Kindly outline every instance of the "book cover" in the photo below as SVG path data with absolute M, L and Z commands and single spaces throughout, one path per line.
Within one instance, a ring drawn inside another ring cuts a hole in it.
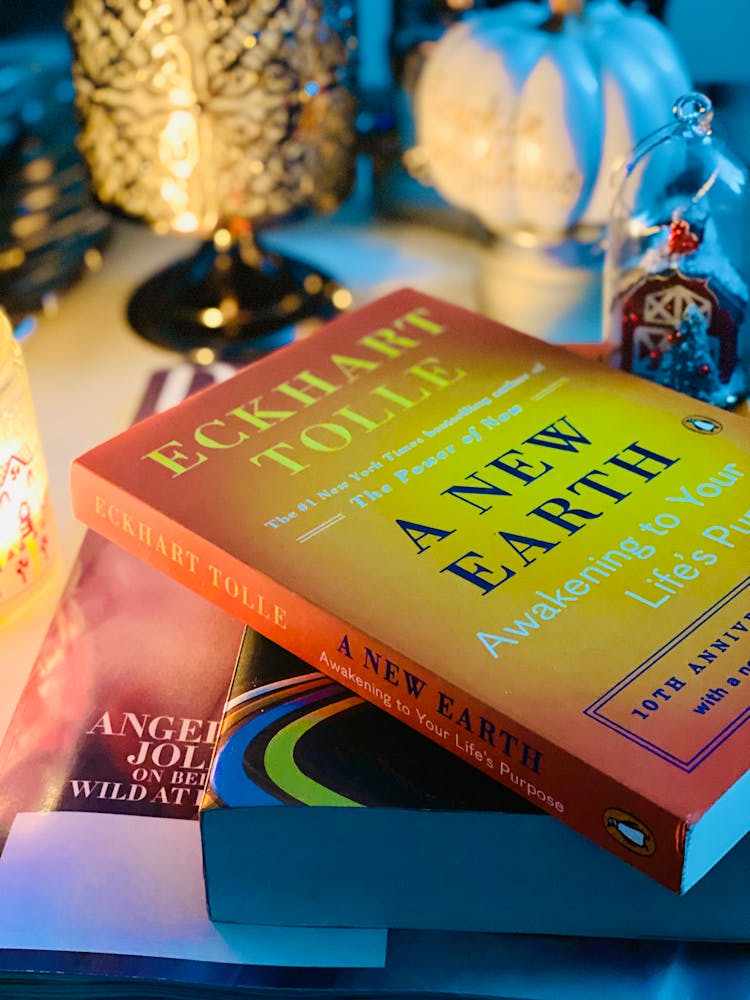
M 750 941 L 750 913 L 747 906 L 750 837 L 746 838 L 687 895 L 679 896 L 603 851 L 490 778 L 249 628 L 242 643 L 201 810 L 201 831 L 207 899 L 212 917 L 225 921 L 354 926 L 693 941 Z
M 281 976 L 287 967 L 383 966 L 386 931 L 339 928 L 225 927 L 208 919 L 202 872 L 198 809 L 243 629 L 237 620 L 95 533 L 88 531 L 0 749 L 0 974 L 57 973 L 172 980 L 217 986 L 259 986 Z M 145 399 L 149 407 L 211 380 L 209 373 L 182 367 L 154 376 Z M 297 984 L 309 985 L 300 971 Z
M 83 521 L 154 565 L 672 889 L 686 891 L 739 840 L 748 828 L 748 677 L 750 670 L 748 583 L 748 426 L 746 420 L 515 332 L 488 319 L 407 288 L 337 320 L 308 340 L 282 349 L 227 381 L 95 448 L 74 462 L 71 484 L 75 512 Z

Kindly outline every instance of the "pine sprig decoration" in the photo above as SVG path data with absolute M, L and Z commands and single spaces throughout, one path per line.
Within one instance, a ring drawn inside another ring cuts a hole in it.
M 663 354 L 658 369 L 658 382 L 700 400 L 711 401 L 720 387 L 717 362 L 705 317 L 695 305 L 689 305 L 679 327 L 667 336 L 671 348 Z

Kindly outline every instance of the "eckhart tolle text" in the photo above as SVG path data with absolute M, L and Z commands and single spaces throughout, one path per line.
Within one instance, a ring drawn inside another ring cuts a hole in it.
M 253 443 L 258 437 L 337 394 L 363 377 L 414 351 L 445 332 L 446 328 L 430 318 L 428 308 L 416 307 L 394 320 L 389 327 L 375 330 L 357 340 L 358 353 L 323 355 L 318 371 L 303 370 L 272 388 L 266 396 L 247 400 L 194 428 L 191 443 L 173 439 L 161 444 L 140 457 L 168 472 L 172 478 L 183 475 L 207 462 L 210 456 Z M 447 370 L 435 356 L 427 356 L 400 371 L 393 383 L 379 384 L 368 390 L 362 405 L 357 408 L 347 405 L 326 413 L 322 420 L 310 424 L 290 440 L 279 440 L 258 452 L 248 455 L 248 462 L 261 469 L 274 466 L 295 475 L 307 469 L 316 454 L 341 451 L 350 445 L 356 436 L 376 430 L 440 391 L 463 379 L 467 373 L 461 368 Z

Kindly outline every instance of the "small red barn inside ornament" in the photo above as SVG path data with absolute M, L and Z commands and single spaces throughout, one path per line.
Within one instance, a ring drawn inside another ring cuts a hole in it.
M 728 382 L 738 363 L 737 334 L 741 311 L 723 290 L 714 291 L 715 283 L 704 277 L 691 278 L 677 270 L 650 275 L 637 282 L 625 295 L 620 306 L 622 314 L 622 366 L 628 370 L 663 382 L 659 376 L 668 370 L 660 361 L 686 333 L 681 328 L 691 310 L 695 310 L 703 319 L 705 344 L 710 360 L 699 362 L 709 364 L 722 382 Z M 684 385 L 670 383 L 672 388 L 687 392 Z
M 711 134 L 712 105 L 704 95 L 690 94 L 675 103 L 675 123 L 645 138 L 622 172 L 609 226 L 605 267 L 605 325 L 608 338 L 619 348 L 622 368 L 721 407 L 731 408 L 748 395 L 748 304 L 750 296 L 747 280 L 749 202 L 745 167 Z

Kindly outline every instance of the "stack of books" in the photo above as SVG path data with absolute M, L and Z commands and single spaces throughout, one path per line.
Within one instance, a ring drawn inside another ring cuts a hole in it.
M 191 989 L 340 995 L 555 996 L 572 972 L 596 992 L 613 973 L 638 978 L 638 959 L 649 961 L 653 987 L 675 962 L 675 942 L 714 942 L 728 986 L 747 972 L 740 943 L 750 940 L 747 906 L 747 739 L 750 607 L 747 603 L 747 430 L 741 419 L 535 341 L 443 302 L 405 290 L 364 308 L 130 428 L 75 462 L 73 504 L 90 531 L 0 754 L 0 803 L 4 836 L 0 874 L 0 966 L 23 989 L 53 971 L 97 994 L 103 976 L 150 995 L 189 995 Z M 150 386 L 146 408 L 161 410 L 164 375 Z M 703 954 L 697 943 L 678 952 L 687 973 Z M 606 967 L 597 958 L 595 939 L 606 939 Z

